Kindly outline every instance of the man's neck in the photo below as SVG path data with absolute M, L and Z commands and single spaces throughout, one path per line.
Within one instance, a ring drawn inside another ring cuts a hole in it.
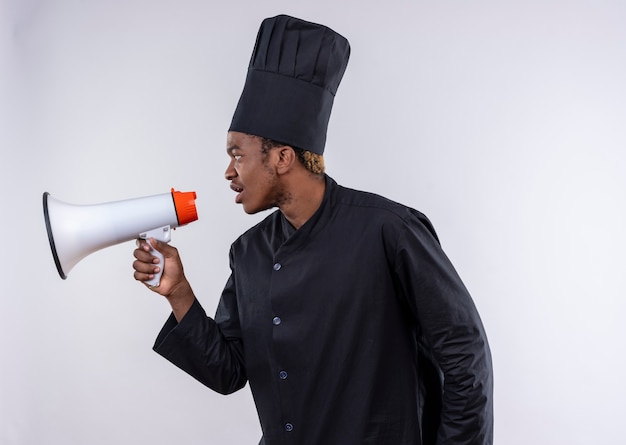
M 308 221 L 319 208 L 323 200 L 325 192 L 326 184 L 325 178 L 309 175 L 304 178 L 298 179 L 288 186 L 289 199 L 279 206 L 279 208 L 289 223 L 297 230 Z

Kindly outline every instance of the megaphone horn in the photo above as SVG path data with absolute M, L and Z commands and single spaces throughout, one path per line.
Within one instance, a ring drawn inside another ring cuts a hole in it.
M 48 238 L 57 270 L 62 279 L 66 279 L 71 269 L 83 258 L 94 252 L 113 245 L 139 238 L 148 239 L 152 237 L 168 243 L 171 238 L 171 229 L 198 220 L 195 204 L 196 192 L 178 192 L 172 188 L 170 193 L 92 205 L 79 205 L 66 203 L 54 198 L 47 191 L 43 195 L 43 209 Z M 161 271 L 154 279 L 147 283 L 154 286 L 159 284 Z M 160 253 L 153 249 L 153 253 L 161 258 L 162 265 L 163 259 Z

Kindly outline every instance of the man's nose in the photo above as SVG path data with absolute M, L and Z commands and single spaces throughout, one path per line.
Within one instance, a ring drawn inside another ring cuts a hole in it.
M 230 181 L 231 180 L 237 176 L 237 173 L 234 167 L 234 162 L 235 161 L 231 160 L 225 172 L 225 179 Z

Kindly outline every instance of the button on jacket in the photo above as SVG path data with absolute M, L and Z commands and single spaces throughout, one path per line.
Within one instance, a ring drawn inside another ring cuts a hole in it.
M 277 210 L 234 242 L 230 251 L 231 275 L 224 289 L 214 320 L 207 316 L 197 300 L 179 324 L 171 315 L 153 346 L 160 354 L 210 388 L 227 395 L 249 383 L 259 414 L 265 445 L 349 445 L 490 444 L 492 440 L 492 363 L 486 335 L 471 297 L 440 246 L 433 227 L 424 214 L 376 195 L 344 188 L 326 176 L 326 192 L 319 210 L 297 231 Z

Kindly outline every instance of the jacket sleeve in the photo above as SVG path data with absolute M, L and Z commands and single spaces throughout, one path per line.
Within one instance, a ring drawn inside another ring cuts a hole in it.
M 433 227 L 425 216 L 415 211 L 396 230 L 394 269 L 399 288 L 417 321 L 418 347 L 428 355 L 435 366 L 439 368 L 443 378 L 443 390 L 437 433 L 436 444 L 475 445 L 490 445 L 493 440 L 493 381 L 491 355 L 484 327 L 471 297 L 451 263 L 441 248 Z
M 178 324 L 172 313 L 157 337 L 153 350 L 203 384 L 221 394 L 228 394 L 243 388 L 247 381 L 241 336 L 232 275 L 223 291 L 218 310 L 219 323 L 207 316 L 199 302 L 195 300 L 191 308 Z

